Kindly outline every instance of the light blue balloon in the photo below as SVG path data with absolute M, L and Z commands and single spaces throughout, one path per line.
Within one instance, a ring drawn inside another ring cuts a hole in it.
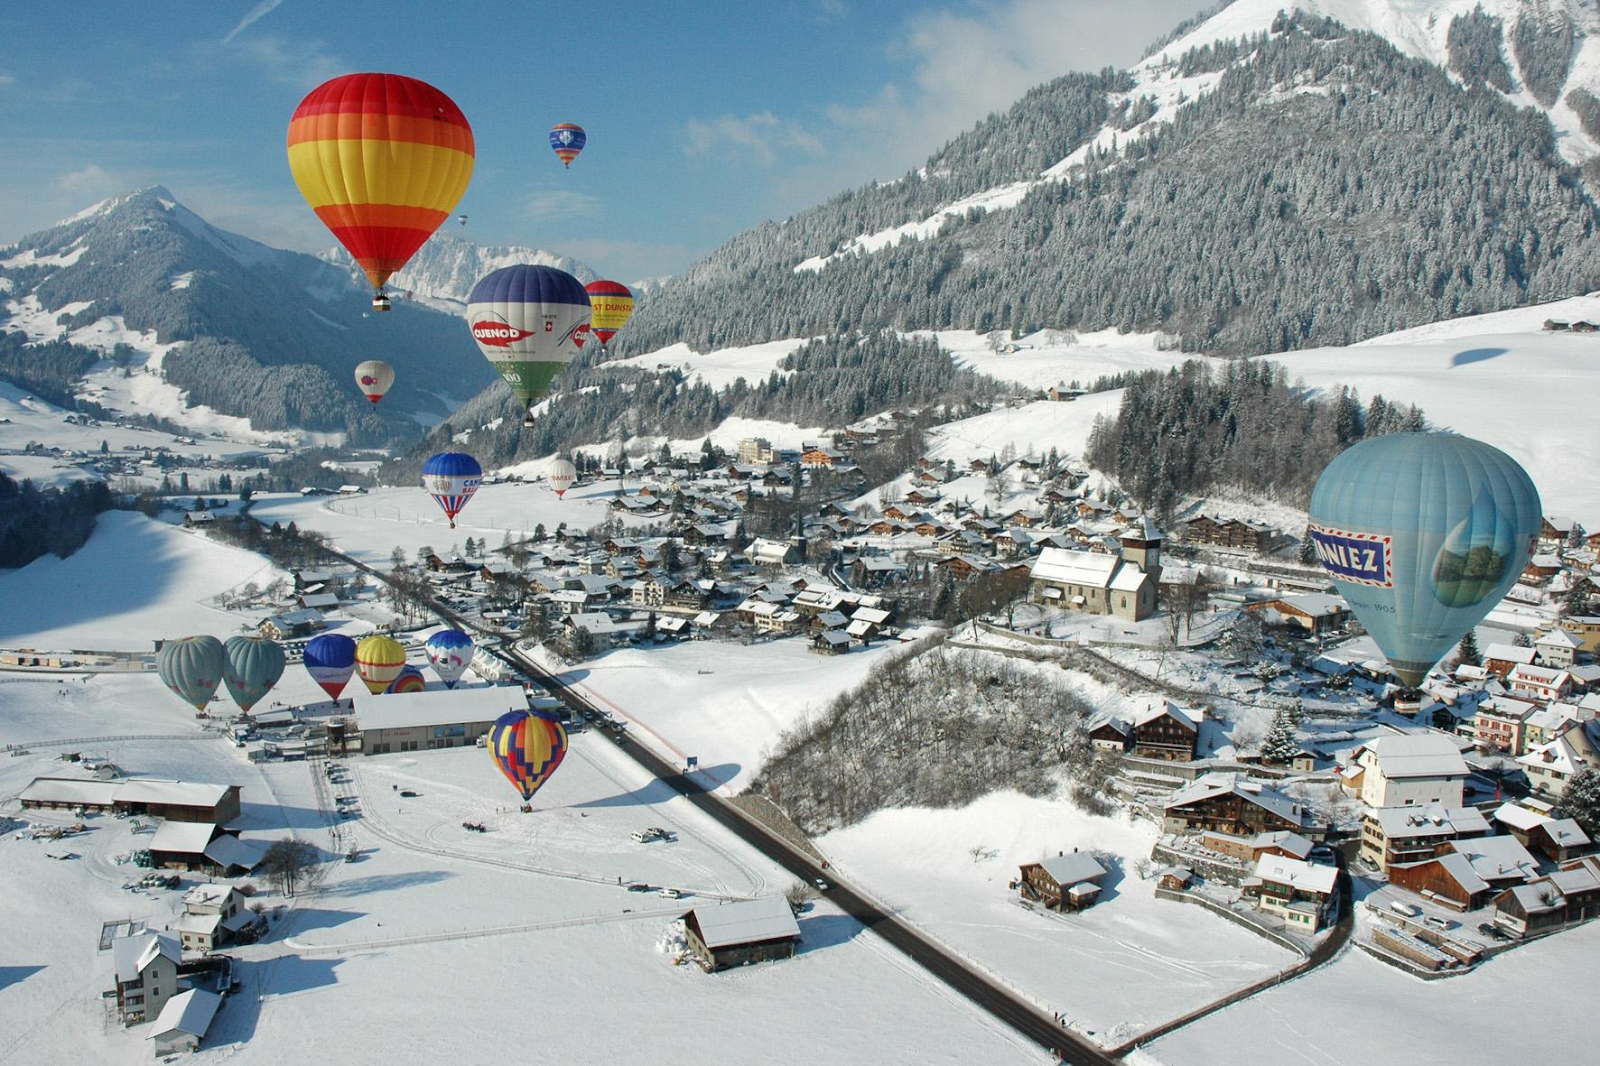
M 1528 474 L 1505 453 L 1480 441 L 1445 433 L 1402 433 L 1367 439 L 1334 457 L 1319 479 L 1311 495 L 1309 532 L 1322 565 L 1405 685 L 1417 687 L 1430 669 L 1503 599 L 1531 559 L 1543 516 L 1538 492 Z

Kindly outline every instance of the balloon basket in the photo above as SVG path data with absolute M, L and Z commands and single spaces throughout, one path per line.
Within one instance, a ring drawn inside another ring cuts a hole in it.
M 522 813 L 529 814 L 533 813 L 533 808 L 531 804 L 523 804 L 520 809 Z

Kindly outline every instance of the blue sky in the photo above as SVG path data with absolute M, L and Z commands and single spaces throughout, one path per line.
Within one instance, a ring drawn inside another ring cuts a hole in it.
M 781 218 L 841 190 L 914 168 L 946 138 L 1015 100 L 1027 87 L 1066 71 L 1132 63 L 1145 45 L 1197 8 L 1202 0 L 792 0 L 575 3 L 558 0 L 369 3 L 340 0 L 82 0 L 72 3 L 17 3 L 0 7 L 0 111 L 0 245 L 119 191 L 159 183 L 212 222 L 279 246 L 313 250 L 333 243 L 299 198 L 284 161 L 287 118 L 305 93 L 330 76 L 362 69 L 404 73 L 436 84 L 458 102 L 475 128 L 478 168 L 460 209 L 470 216 L 463 235 L 484 243 L 526 244 L 581 258 L 602 273 L 628 280 L 678 271 L 731 235 L 765 218 Z M 565 172 L 547 146 L 546 130 L 556 121 L 577 121 L 590 133 L 587 151 Z

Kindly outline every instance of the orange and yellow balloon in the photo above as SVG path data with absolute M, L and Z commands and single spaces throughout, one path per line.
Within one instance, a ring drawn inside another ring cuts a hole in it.
M 336 77 L 308 93 L 292 115 L 287 141 L 290 170 L 304 198 L 361 267 L 381 299 L 383 286 L 451 214 L 469 184 L 476 156 L 472 131 L 462 112 L 445 93 L 420 80 L 393 74 L 359 73 Z
M 370 692 L 375 695 L 383 693 L 400 674 L 406 664 L 406 655 L 403 647 L 391 637 L 381 634 L 372 634 L 357 643 L 355 656 L 357 673 Z

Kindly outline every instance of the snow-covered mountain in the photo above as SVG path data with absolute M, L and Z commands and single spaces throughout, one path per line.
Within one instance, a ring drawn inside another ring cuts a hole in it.
M 552 266 L 570 273 L 586 284 L 601 276 L 585 264 L 572 258 L 539 249 L 502 245 L 481 245 L 444 229 L 429 238 L 403 270 L 392 276 L 389 288 L 401 296 L 450 313 L 462 313 L 469 291 L 482 276 L 502 267 L 520 264 Z M 364 278 L 342 246 L 320 252 L 317 257 L 348 272 L 355 284 L 366 285 Z
M 0 251 L 0 375 L 66 403 L 75 395 L 122 413 L 157 415 L 177 423 L 212 429 L 224 424 L 258 433 L 296 432 L 310 440 L 343 438 L 368 444 L 412 436 L 494 379 L 456 316 L 405 303 L 388 315 L 371 315 L 365 291 L 340 270 L 311 256 L 273 248 L 212 226 L 159 186 L 114 197 Z M 397 368 L 397 384 L 378 410 L 360 396 L 349 377 L 355 362 L 381 356 Z
M 638 313 L 618 348 L 636 354 L 684 340 L 699 349 L 775 341 L 847 328 L 1165 330 L 1193 349 L 1258 352 L 1353 341 L 1436 319 L 1486 312 L 1582 293 L 1600 272 L 1596 211 L 1579 167 L 1600 167 L 1600 18 L 1592 4 L 1569 0 L 1302 0 L 1239 0 L 1175 34 L 1129 71 L 1065 75 L 951 141 L 915 172 L 845 194 L 780 223 L 768 223 L 740 235 L 669 283 Z M 735 321 L 717 312 L 736 301 L 743 310 Z

